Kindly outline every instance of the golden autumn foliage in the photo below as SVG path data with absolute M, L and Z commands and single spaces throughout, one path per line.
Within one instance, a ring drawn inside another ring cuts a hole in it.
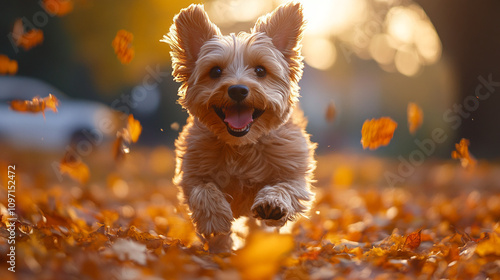
M 316 201 L 307 219 L 300 219 L 285 233 L 280 234 L 255 231 L 249 234 L 239 233 L 234 238 L 244 237 L 242 244 L 231 253 L 209 254 L 202 240 L 197 238 L 187 210 L 179 200 L 177 190 L 168 179 L 173 175 L 174 154 L 163 147 L 151 149 L 140 148 L 132 153 L 118 166 L 99 155 L 85 159 L 95 172 L 86 184 L 69 180 L 59 181 L 48 174 L 41 174 L 28 164 L 31 158 L 17 155 L 16 168 L 19 191 L 16 202 L 16 273 L 27 279 L 70 279 L 76 275 L 80 278 L 97 279 L 121 279 L 132 276 L 137 279 L 454 279 L 495 278 L 500 270 L 498 263 L 500 248 L 500 194 L 497 190 L 479 189 L 469 183 L 430 177 L 424 180 L 425 184 L 395 188 L 374 185 L 372 181 L 393 167 L 384 161 L 367 160 L 368 168 L 364 163 L 346 166 L 354 159 L 347 156 L 319 156 L 316 189 Z M 9 233 L 7 227 L 8 217 L 6 192 L 0 192 L 0 249 L 6 252 Z M 349 180 L 338 179 L 350 187 L 338 187 L 332 179 L 332 162 L 341 162 L 353 177 Z M 483 170 L 478 166 L 481 176 L 472 179 L 489 181 L 498 179 L 497 166 L 491 166 Z M 171 162 L 168 168 L 159 173 L 152 168 L 160 160 Z M 452 172 L 459 177 L 466 171 L 458 165 L 453 165 Z M 0 172 L 0 184 L 3 189 L 8 179 L 6 172 Z M 79 161 L 68 154 L 63 161 L 71 165 Z M 11 159 L 0 160 L 0 170 L 5 170 Z M 383 166 L 377 174 L 370 175 L 376 165 Z M 3 262 L 0 268 L 6 270 L 7 264 Z
M 57 106 L 59 105 L 59 101 L 54 95 L 50 94 L 45 98 L 35 97 L 31 100 L 15 100 L 11 101 L 10 106 L 11 109 L 19 112 L 38 113 L 42 113 L 45 119 L 45 110 L 48 109 L 52 110 L 53 112 L 57 112 Z
M 468 148 L 470 144 L 470 142 L 468 139 L 462 138 L 459 143 L 455 144 L 455 150 L 454 152 L 453 150 L 451 155 L 453 159 L 459 159 L 461 164 L 464 168 L 470 167 L 474 167 L 477 163 L 475 159 L 470 153 Z
M 361 132 L 362 136 L 361 143 L 364 149 L 368 148 L 372 150 L 376 149 L 382 146 L 388 145 L 392 138 L 395 130 L 397 127 L 397 123 L 388 117 L 381 117 L 383 118 L 376 119 L 366 120 L 363 124 Z
M 478 255 L 484 257 L 489 256 L 493 256 L 500 257 L 500 234 L 496 233 L 492 233 L 494 234 L 488 234 L 487 237 L 479 241 L 475 250 Z
M 135 53 L 133 46 L 132 47 L 133 34 L 123 29 L 118 31 L 115 37 L 112 42 L 112 46 L 118 58 L 122 64 L 129 64 L 134 57 Z
M 410 134 L 415 134 L 415 132 L 419 129 L 423 122 L 423 113 L 422 109 L 415 103 L 411 102 L 408 104 L 407 111 L 408 126 Z
M 6 75 L 8 74 L 13 75 L 17 73 L 18 69 L 18 64 L 16 60 L 10 60 L 8 56 L 1 54 L 0 55 L 0 75 Z

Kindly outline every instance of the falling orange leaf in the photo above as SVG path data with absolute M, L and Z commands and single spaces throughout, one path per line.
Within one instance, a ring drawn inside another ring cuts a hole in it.
M 44 39 L 43 31 L 38 29 L 32 29 L 26 32 L 23 24 L 22 19 L 17 19 L 14 24 L 12 35 L 16 45 L 21 47 L 26 51 L 42 43 Z
M 132 114 L 129 114 L 127 121 L 127 127 L 122 129 L 122 130 L 117 132 L 117 137 L 113 145 L 113 157 L 117 160 L 121 159 L 125 154 L 129 153 L 130 150 L 127 144 L 133 143 L 137 142 L 140 135 L 142 131 L 142 127 L 139 121 L 134 118 Z
M 18 69 L 18 64 L 16 60 L 10 60 L 6 55 L 0 54 L 0 75 L 7 74 L 13 75 L 17 73 Z
M 118 31 L 113 41 L 112 42 L 112 46 L 118 58 L 122 64 L 126 64 L 130 63 L 133 58 L 135 53 L 133 46 L 132 47 L 133 34 L 123 29 Z
M 133 143 L 137 142 L 140 135 L 142 131 L 142 127 L 139 121 L 135 119 L 134 118 L 132 114 L 131 113 L 128 117 L 128 119 L 127 130 L 130 137 L 130 141 Z
M 88 180 L 90 176 L 90 172 L 88 166 L 69 152 L 67 152 L 61 161 L 59 168 L 62 174 L 68 174 L 72 178 L 84 185 Z
M 336 110 L 335 105 L 333 101 L 330 101 L 326 110 L 325 115 L 325 119 L 329 122 L 333 122 L 335 118 L 336 114 Z
M 421 242 L 421 233 L 422 229 L 421 229 L 417 232 L 413 232 L 408 235 L 405 240 L 403 247 L 405 249 L 411 250 L 412 251 L 419 247 Z
M 73 10 L 74 5 L 72 0 L 43 0 L 42 4 L 44 9 L 50 14 L 53 15 L 62 16 L 67 14 Z
M 29 50 L 34 47 L 42 43 L 44 38 L 42 30 L 34 29 L 23 34 L 17 42 L 17 46 L 18 45 L 22 47 L 26 50 Z
M 293 236 L 289 235 L 264 232 L 256 232 L 248 237 L 246 246 L 242 249 L 237 251 L 231 260 L 232 264 L 239 269 L 242 279 L 272 279 L 272 278 L 279 268 L 281 263 L 289 252 L 294 248 Z
M 413 134 L 419 129 L 423 122 L 423 113 L 422 109 L 415 103 L 411 102 L 408 105 L 407 109 L 407 113 L 408 125 L 410 133 Z
M 15 100 L 11 101 L 10 106 L 11 109 L 20 112 L 38 113 L 41 112 L 45 119 L 45 109 L 50 109 L 54 112 L 57 112 L 57 107 L 59 102 L 57 98 L 50 93 L 47 97 L 43 98 L 38 97 L 34 97 L 31 101 L 27 100 Z
M 383 118 L 376 119 L 366 120 L 363 125 L 361 130 L 362 136 L 361 143 L 364 149 L 368 148 L 372 150 L 379 148 L 377 147 L 388 145 L 392 138 L 395 130 L 397 127 L 397 123 L 388 117 L 381 117 Z
M 462 138 L 458 144 L 455 144 L 455 151 L 453 151 L 451 155 L 453 159 L 459 159 L 461 163 L 462 167 L 466 168 L 469 167 L 473 167 L 475 166 L 477 162 L 474 158 L 469 152 L 468 147 L 470 145 L 470 141 L 468 139 Z

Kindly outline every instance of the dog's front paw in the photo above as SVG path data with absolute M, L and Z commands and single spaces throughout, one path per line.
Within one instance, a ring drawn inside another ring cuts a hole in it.
M 268 226 L 279 227 L 283 226 L 287 221 L 291 219 L 292 211 L 280 197 L 267 196 L 269 197 L 259 197 L 258 196 L 251 209 L 254 215 L 254 218 L 262 219 L 264 223 Z
M 282 211 L 284 210 L 279 207 L 273 206 L 268 203 L 264 203 L 266 204 L 261 204 L 256 206 L 253 208 L 254 218 L 268 219 L 275 220 L 279 220 L 285 216 L 287 211 Z
M 209 183 L 204 186 L 193 188 L 188 201 L 192 213 L 191 217 L 195 225 L 198 232 L 206 237 L 211 235 L 224 234 L 230 234 L 233 219 L 232 210 L 223 193 L 218 189 L 216 185 L 212 183 Z

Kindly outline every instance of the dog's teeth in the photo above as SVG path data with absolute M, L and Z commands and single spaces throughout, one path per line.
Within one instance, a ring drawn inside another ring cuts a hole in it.
M 241 132 L 247 129 L 248 129 L 249 124 L 248 126 L 247 124 L 247 126 L 241 129 L 237 129 L 232 127 L 230 127 L 231 130 L 235 132 Z

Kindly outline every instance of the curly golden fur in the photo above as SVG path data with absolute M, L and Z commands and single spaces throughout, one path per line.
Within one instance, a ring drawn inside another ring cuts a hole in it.
M 258 19 L 250 33 L 244 32 L 223 36 L 217 26 L 211 22 L 202 5 L 192 5 L 180 11 L 164 40 L 170 45 L 174 79 L 182 83 L 179 89 L 179 103 L 191 114 L 176 143 L 176 172 L 174 183 L 181 188 L 184 198 L 192 213 L 192 219 L 198 232 L 206 238 L 216 240 L 211 251 L 226 250 L 230 247 L 230 239 L 219 236 L 229 236 L 233 219 L 242 216 L 254 217 L 262 220 L 265 225 L 279 228 L 287 222 L 307 212 L 314 197 L 311 191 L 312 174 L 315 167 L 314 152 L 316 145 L 310 142 L 309 136 L 305 131 L 306 122 L 302 112 L 298 107 L 299 89 L 298 83 L 302 75 L 303 62 L 300 51 L 304 22 L 301 4 L 292 2 L 279 7 L 273 12 Z

